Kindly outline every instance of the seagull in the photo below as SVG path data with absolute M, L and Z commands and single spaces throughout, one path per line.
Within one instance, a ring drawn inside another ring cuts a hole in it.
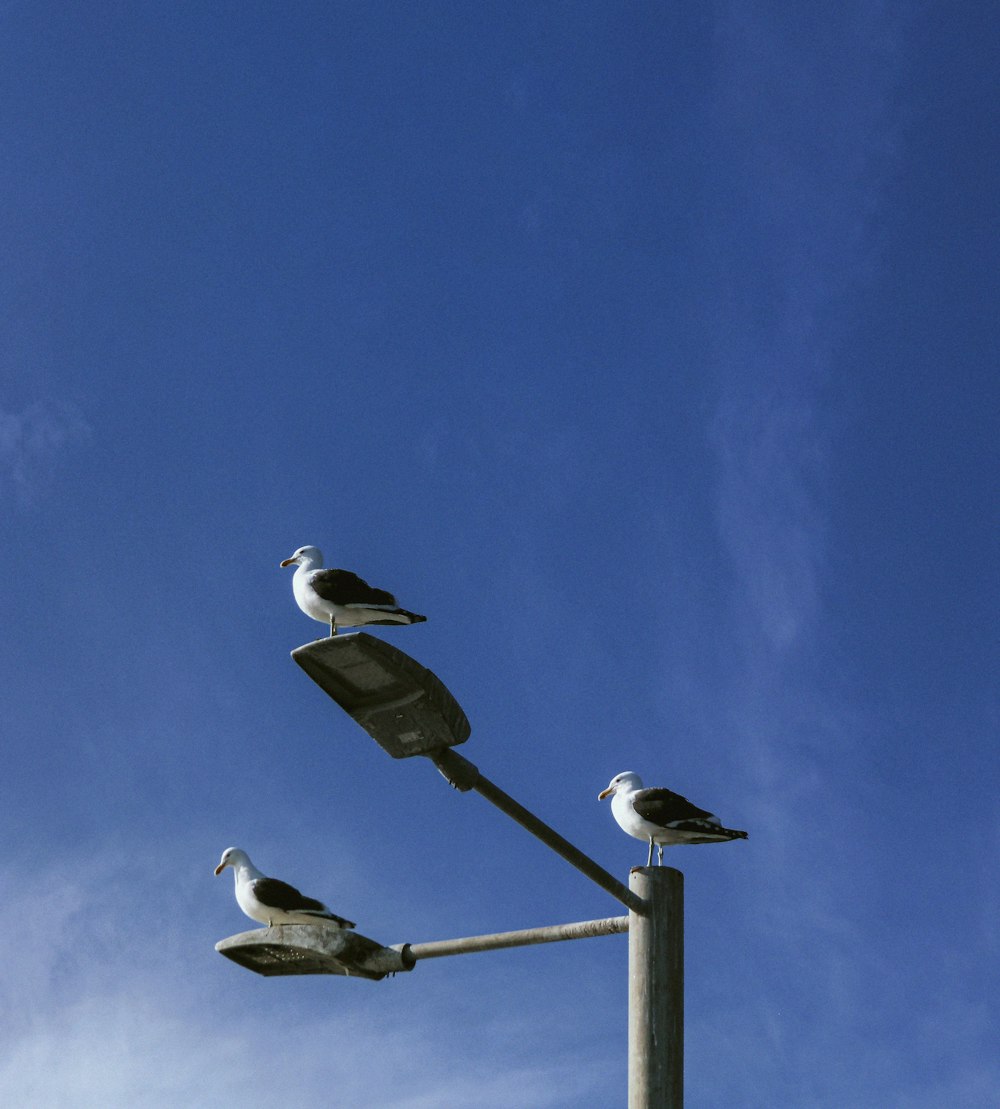
M 682 796 L 664 788 L 643 788 L 641 778 L 632 771 L 618 773 L 598 796 L 599 800 L 612 796 L 612 813 L 619 826 L 627 833 L 641 840 L 648 840 L 649 850 L 646 866 L 651 866 L 654 842 L 658 850 L 658 863 L 662 865 L 663 846 L 667 845 L 709 843 L 748 838 L 747 832 L 723 827 L 716 816 L 696 806 Z
M 355 924 L 335 914 L 321 902 L 305 896 L 292 886 L 280 880 L 266 876 L 254 866 L 246 852 L 233 846 L 225 850 L 215 871 L 216 876 L 229 866 L 234 868 L 236 901 L 247 917 L 270 926 L 277 924 L 326 924 L 336 928 L 353 929 Z
M 372 587 L 360 577 L 347 570 L 322 568 L 323 555 L 317 547 L 308 545 L 299 548 L 291 557 L 280 562 L 282 568 L 296 563 L 297 568 L 293 577 L 293 593 L 300 609 L 315 620 L 330 624 L 330 636 L 337 635 L 337 627 L 351 627 L 372 624 L 411 624 L 425 621 L 426 617 L 398 607 L 394 596 L 386 591 Z

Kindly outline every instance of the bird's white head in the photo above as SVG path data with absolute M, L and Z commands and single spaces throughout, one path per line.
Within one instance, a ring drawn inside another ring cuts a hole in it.
M 309 545 L 298 548 L 291 557 L 284 560 L 280 563 L 280 567 L 286 567 L 293 564 L 311 566 L 322 566 L 322 554 L 319 548 Z
M 626 771 L 618 774 L 612 779 L 607 788 L 598 795 L 598 799 L 602 800 L 619 792 L 629 792 L 641 788 L 643 782 L 637 773 L 630 771 Z
M 235 869 L 242 864 L 249 864 L 250 860 L 246 853 L 242 849 L 231 847 L 225 850 L 222 855 L 219 863 L 215 869 L 215 875 L 219 875 L 227 867 L 231 866 Z

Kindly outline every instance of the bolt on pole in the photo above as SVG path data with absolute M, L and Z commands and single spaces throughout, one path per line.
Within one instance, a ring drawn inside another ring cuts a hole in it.
M 630 874 L 630 890 L 645 902 L 646 911 L 629 915 L 628 1109 L 683 1109 L 683 874 L 672 867 L 635 867 Z

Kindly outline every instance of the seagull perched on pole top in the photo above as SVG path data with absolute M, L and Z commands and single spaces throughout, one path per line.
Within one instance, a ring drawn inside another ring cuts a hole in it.
M 627 771 L 615 776 L 597 799 L 612 797 L 612 813 L 619 826 L 628 834 L 650 843 L 646 866 L 651 866 L 654 843 L 658 850 L 658 863 L 662 865 L 663 847 L 668 845 L 709 843 L 748 838 L 747 832 L 724 827 L 716 816 L 694 805 L 682 796 L 664 788 L 643 788 L 641 778 L 635 772 Z
M 324 904 L 303 894 L 296 888 L 280 880 L 266 876 L 254 866 L 246 852 L 234 847 L 225 850 L 215 871 L 217 876 L 227 867 L 233 867 L 235 878 L 235 894 L 238 905 L 248 917 L 269 926 L 280 924 L 323 924 L 340 929 L 354 929 L 355 924 L 334 913 Z
M 395 597 L 391 593 L 373 587 L 357 575 L 347 570 L 322 568 L 323 555 L 317 547 L 308 545 L 299 548 L 291 557 L 281 562 L 280 566 L 298 565 L 293 577 L 293 592 L 299 608 L 313 619 L 329 625 L 331 636 L 336 635 L 338 627 L 353 627 L 367 625 L 411 624 L 425 621 L 426 617 L 398 607 Z

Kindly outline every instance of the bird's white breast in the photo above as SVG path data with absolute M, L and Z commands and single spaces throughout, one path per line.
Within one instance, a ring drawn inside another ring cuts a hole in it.
M 312 618 L 322 622 L 329 622 L 330 616 L 338 607 L 320 597 L 311 586 L 309 578 L 313 571 L 299 568 L 293 576 L 293 594 L 300 609 Z
M 251 885 L 252 877 L 237 875 L 235 894 L 238 905 L 245 914 L 252 919 L 265 924 L 269 923 L 269 916 L 253 894 Z

